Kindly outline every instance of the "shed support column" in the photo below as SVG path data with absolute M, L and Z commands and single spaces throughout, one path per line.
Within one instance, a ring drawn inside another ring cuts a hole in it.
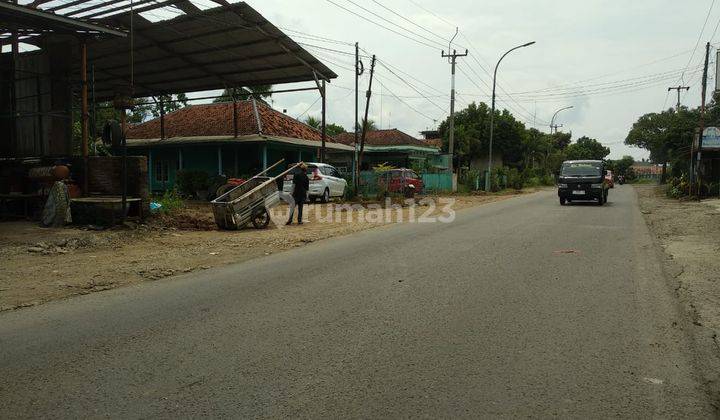
M 88 176 L 89 178 L 88 161 L 89 152 L 88 143 L 88 92 L 87 69 L 87 47 L 85 42 L 83 39 L 81 46 L 81 66 L 80 70 L 81 74 L 81 114 L 81 150 L 84 163 L 83 191 L 86 195 L 88 192 Z
M 218 146 L 217 151 L 217 155 L 218 175 L 222 175 L 222 146 Z
M 234 138 L 238 138 L 238 124 L 237 105 L 237 101 L 234 92 L 234 88 L 233 91 L 233 128 Z
M 178 169 L 181 170 L 182 170 L 184 166 L 183 161 L 183 157 L 182 148 L 179 148 L 178 151 Z
M 321 147 L 321 151 L 320 162 L 325 164 L 326 144 L 326 82 L 324 79 L 322 82 L 321 94 L 322 96 L 322 110 L 321 133 L 322 140 Z
M 268 145 L 264 144 L 262 146 L 262 170 L 268 169 L 267 168 L 267 146 Z
M 238 153 L 238 149 L 237 144 L 234 148 L 234 175 L 235 177 L 239 177 L 239 166 Z
M 148 149 L 148 183 L 149 193 L 152 194 L 153 189 L 152 180 L 153 158 L 153 154 L 152 149 Z
M 159 102 L 160 112 L 160 136 L 161 140 L 165 139 L 165 123 L 164 116 L 165 118 L 164 102 L 163 97 L 161 94 Z
M 302 150 L 299 150 L 298 153 L 298 162 L 302 162 Z

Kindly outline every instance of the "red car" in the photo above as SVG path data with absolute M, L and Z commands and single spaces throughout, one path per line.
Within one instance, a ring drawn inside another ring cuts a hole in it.
M 422 178 L 417 175 L 413 170 L 404 168 L 393 169 L 386 172 L 381 175 L 379 182 L 381 185 L 385 185 L 388 193 L 397 193 L 409 196 L 422 193 L 424 188 L 424 184 Z

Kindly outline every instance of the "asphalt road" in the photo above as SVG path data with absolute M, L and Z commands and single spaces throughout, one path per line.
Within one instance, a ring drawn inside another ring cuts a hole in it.
M 607 206 L 581 205 L 560 207 L 554 192 L 533 194 L 459 212 L 453 224 L 409 224 L 379 228 L 236 265 L 0 314 L 0 418 L 25 417 L 287 417 L 337 418 L 438 417 L 708 417 L 714 415 L 699 381 L 682 318 L 629 185 L 612 189 Z

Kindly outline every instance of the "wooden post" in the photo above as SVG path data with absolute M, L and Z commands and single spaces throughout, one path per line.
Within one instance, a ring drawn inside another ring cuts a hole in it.
M 264 144 L 262 146 L 262 168 L 263 170 L 267 169 L 267 146 L 268 145 Z
M 149 193 L 152 194 L 153 186 L 153 154 L 151 145 L 148 149 L 148 179 Z
M 236 97 L 234 93 L 234 88 L 233 91 L 233 97 L 232 95 L 233 103 L 233 122 L 234 138 L 238 138 L 238 123 L 237 106 L 237 102 Z
M 326 82 L 324 79 L 322 82 L 321 94 L 322 96 L 322 109 L 321 132 L 321 151 L 320 162 L 325 164 L 326 152 Z
M 160 109 L 160 136 L 161 140 L 165 140 L 165 125 L 164 116 L 165 118 L 164 104 L 163 95 L 160 95 L 159 105 Z
M 87 46 L 85 40 L 83 40 L 81 46 L 81 101 L 81 147 L 84 164 L 83 190 L 85 194 L 88 194 L 89 182 L 89 166 L 88 158 L 89 154 L 88 141 L 88 93 L 87 70 Z

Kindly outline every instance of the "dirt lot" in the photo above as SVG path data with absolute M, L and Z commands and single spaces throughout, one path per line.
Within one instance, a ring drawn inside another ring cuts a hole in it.
M 636 189 L 640 203 L 641 210 L 651 230 L 656 236 L 667 257 L 666 271 L 674 280 L 677 295 L 692 321 L 691 332 L 700 355 L 700 364 L 705 373 L 708 387 L 715 393 L 715 397 L 720 397 L 720 378 L 718 374 L 720 366 L 720 275 L 720 206 L 720 200 L 690 201 L 680 201 L 666 198 L 662 189 L 655 186 L 637 186 Z
M 306 207 L 306 224 L 286 227 L 282 223 L 287 216 L 287 207 L 277 207 L 272 224 L 266 230 L 246 229 L 235 231 L 217 231 L 208 204 L 192 204 L 173 217 L 156 217 L 144 224 L 131 224 L 122 229 L 98 231 L 86 228 L 47 229 L 28 222 L 0 222 L 0 311 L 35 305 L 52 300 L 101 291 L 143 281 L 150 281 L 178 274 L 246 260 L 278 252 L 330 237 L 348 234 L 393 223 L 406 223 L 412 215 L 439 216 L 444 214 L 442 204 L 435 207 L 424 205 L 394 209 L 390 212 L 360 213 L 342 208 L 319 204 Z M 508 198 L 515 194 L 455 196 L 454 211 Z

